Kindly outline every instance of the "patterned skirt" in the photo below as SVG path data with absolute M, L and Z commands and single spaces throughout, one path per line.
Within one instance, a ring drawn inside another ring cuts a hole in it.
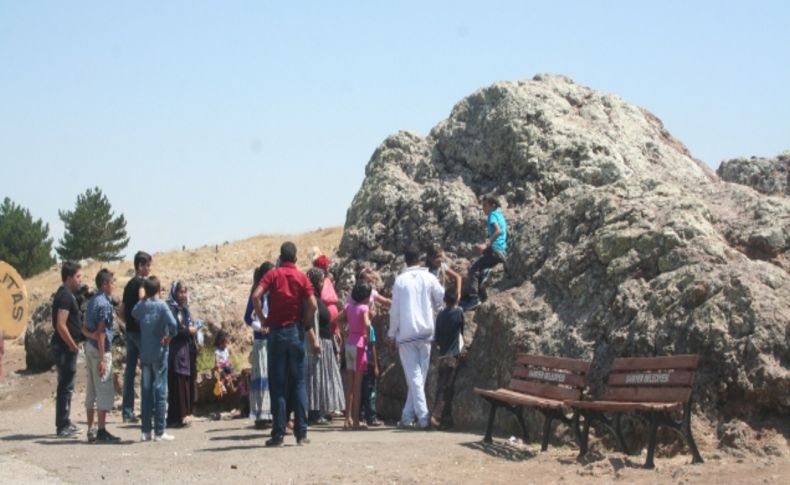
M 339 366 L 336 358 L 332 339 L 325 339 L 320 339 L 321 347 L 321 352 L 318 357 L 308 354 L 308 378 L 307 382 L 308 406 L 309 411 L 318 411 L 323 415 L 345 409 L 344 389 Z
M 252 365 L 250 387 L 249 391 L 250 411 L 250 418 L 256 420 L 271 420 L 272 416 L 270 406 L 270 401 L 267 366 L 267 341 L 256 339 L 251 353 L 250 360 Z

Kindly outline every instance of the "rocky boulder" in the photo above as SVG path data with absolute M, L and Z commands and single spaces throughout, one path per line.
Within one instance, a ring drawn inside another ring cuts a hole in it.
M 26 363 L 27 370 L 35 372 L 48 370 L 54 365 L 54 361 L 51 355 L 49 347 L 50 342 L 54 329 L 52 322 L 52 303 L 49 301 L 38 306 L 31 317 L 24 336 L 24 340 Z
M 341 287 L 349 285 L 360 265 L 373 264 L 382 273 L 386 293 L 403 265 L 401 254 L 407 245 L 441 243 L 457 268 L 463 271 L 476 256 L 473 245 L 485 238 L 485 219 L 477 201 L 488 192 L 500 198 L 510 229 L 508 258 L 489 292 L 490 299 L 474 313 L 467 313 L 470 352 L 456 382 L 455 423 L 467 427 L 484 427 L 487 405 L 472 392 L 473 387 L 505 386 L 517 352 L 594 359 L 593 392 L 599 393 L 601 380 L 614 357 L 700 353 L 695 409 L 715 426 L 736 419 L 753 423 L 760 416 L 786 416 L 790 411 L 790 283 L 787 249 L 790 243 L 790 200 L 765 197 L 746 187 L 724 183 L 709 168 L 691 156 L 654 115 L 619 98 L 584 87 L 563 76 L 538 76 L 528 81 L 496 83 L 465 98 L 425 137 L 406 131 L 390 136 L 376 149 L 366 167 L 364 180 L 348 211 L 336 272 Z M 398 359 L 381 348 L 385 372 L 380 383 L 380 411 L 397 417 L 406 394 Z M 509 425 L 511 418 L 502 412 L 499 425 Z M 378 331 L 386 332 L 386 317 Z
M 764 194 L 773 195 L 790 195 L 790 184 L 787 179 L 790 175 L 790 151 L 787 151 L 773 158 L 754 157 L 746 158 L 739 158 L 722 162 L 717 171 L 718 174 L 723 180 L 748 186 Z

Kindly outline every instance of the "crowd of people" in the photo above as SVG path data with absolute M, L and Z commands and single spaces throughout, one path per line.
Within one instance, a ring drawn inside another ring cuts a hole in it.
M 297 269 L 297 247 L 289 241 L 282 244 L 277 262 L 265 262 L 255 269 L 244 319 L 252 331 L 249 378 L 243 385 L 249 404 L 249 415 L 258 430 L 272 426 L 266 446 L 283 446 L 285 435 L 292 432 L 299 446 L 308 443 L 307 426 L 324 424 L 336 416 L 344 416 L 343 429 L 355 430 L 379 425 L 375 403 L 379 367 L 374 320 L 388 310 L 389 320 L 385 337 L 389 351 L 400 356 L 408 391 L 398 427 L 422 429 L 452 426 L 452 400 L 455 378 L 464 354 L 464 310 L 473 310 L 486 298 L 484 283 L 492 267 L 505 260 L 507 225 L 495 197 L 484 197 L 482 205 L 487 217 L 487 240 L 478 246 L 482 256 L 471 265 L 466 281 L 446 263 L 441 246 L 429 247 L 424 266 L 419 251 L 410 247 L 403 252 L 406 267 L 396 278 L 389 298 L 379 293 L 381 278 L 373 268 L 361 269 L 344 303 L 337 296 L 326 255 L 316 257 L 307 273 Z M 195 406 L 198 346 L 196 336 L 200 324 L 191 317 L 187 285 L 178 280 L 173 282 L 164 302 L 160 281 L 151 274 L 152 256 L 140 251 L 134 257 L 134 275 L 126 285 L 117 315 L 122 319 L 126 352 L 123 382 L 122 422 L 140 424 L 142 442 L 175 439 L 167 430 L 187 426 Z M 54 296 L 52 317 L 55 330 L 50 344 L 58 375 L 56 399 L 56 430 L 58 437 L 76 437 L 82 432 L 69 420 L 79 344 L 85 340 L 87 437 L 89 442 L 114 442 L 120 439 L 107 430 L 107 415 L 114 403 L 112 343 L 120 326 L 116 324 L 112 297 L 115 286 L 114 274 L 104 268 L 95 275 L 96 293 L 88 303 L 84 318 L 74 295 L 82 285 L 81 266 L 65 261 L 60 269 L 63 283 Z M 224 331 L 214 336 L 216 381 L 221 394 L 236 378 Z M 433 346 L 438 354 L 438 387 L 430 411 L 424 390 Z M 140 369 L 140 419 L 134 413 L 136 370 Z

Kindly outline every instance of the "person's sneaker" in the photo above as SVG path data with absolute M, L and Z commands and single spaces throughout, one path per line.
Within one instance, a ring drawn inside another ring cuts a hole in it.
M 96 435 L 95 439 L 97 443 L 117 443 L 121 441 L 121 438 L 113 435 L 105 429 L 99 429 Z
M 488 268 L 481 271 L 479 277 L 479 286 L 485 286 L 489 281 L 493 272 L 491 268 Z
M 267 440 L 266 439 L 265 446 L 268 447 L 280 447 L 284 446 L 284 440 L 281 438 L 271 438 Z
M 368 426 L 371 427 L 377 427 L 382 426 L 383 423 L 379 420 L 376 418 L 373 419 L 367 422 Z
M 397 427 L 401 429 L 414 429 L 414 424 L 412 423 L 406 423 L 402 421 L 400 421 L 397 423 Z
M 97 428 L 90 428 L 87 433 L 87 440 L 90 444 L 91 443 L 95 442 L 97 438 L 97 432 L 98 432 Z
M 159 435 L 155 435 L 153 439 L 155 442 L 164 441 L 172 441 L 176 438 L 174 436 L 165 432 Z
M 133 416 L 124 416 L 123 419 L 123 423 L 126 423 L 135 424 L 139 423 L 139 419 L 137 416 L 131 415 Z
M 57 432 L 57 437 L 60 438 L 75 438 L 77 437 L 79 433 L 75 432 L 68 428 L 64 428 Z
M 301 438 L 302 439 L 297 438 L 296 442 L 298 447 L 299 446 L 303 446 L 311 444 L 309 438 L 305 437 Z
M 148 433 L 142 433 L 141 436 L 141 442 L 146 442 L 151 441 L 152 437 L 150 432 Z

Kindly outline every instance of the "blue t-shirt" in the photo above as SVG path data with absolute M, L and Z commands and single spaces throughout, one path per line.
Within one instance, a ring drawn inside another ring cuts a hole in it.
M 501 253 L 505 253 L 507 249 L 507 245 L 506 241 L 507 237 L 507 225 L 504 216 L 499 208 L 497 208 L 488 213 L 487 226 L 487 232 L 489 239 L 494 233 L 494 222 L 498 225 L 501 231 L 500 236 L 491 244 L 491 248 Z
M 375 329 L 373 325 L 371 325 L 370 328 L 368 344 L 367 349 L 367 357 L 368 365 L 371 366 L 373 365 L 372 348 L 376 341 L 376 336 Z
M 88 331 L 93 332 L 98 328 L 101 321 L 105 321 L 105 344 L 104 349 L 105 353 L 111 351 L 111 345 L 114 333 L 113 324 L 113 314 L 112 303 L 109 297 L 104 292 L 100 292 L 89 300 L 86 311 L 86 321 L 85 326 Z M 98 348 L 98 341 L 88 337 L 87 342 L 94 347 Z
M 172 312 L 165 303 L 157 299 L 147 298 L 138 302 L 132 311 L 133 316 L 139 322 L 141 335 L 140 348 L 140 363 L 147 365 L 167 363 L 168 345 L 161 345 L 161 339 L 166 336 L 173 337 L 177 335 L 177 323 Z

